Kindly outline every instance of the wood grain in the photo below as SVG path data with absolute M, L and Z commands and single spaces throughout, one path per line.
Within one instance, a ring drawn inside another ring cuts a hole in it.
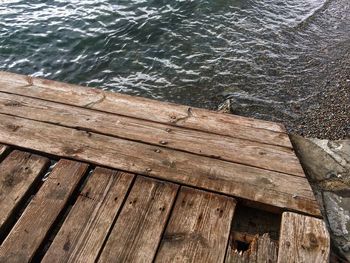
M 312 262 L 325 263 L 329 261 L 330 247 L 330 238 L 325 224 L 323 220 L 290 212 L 285 212 L 282 216 L 279 251 L 278 254 L 278 263 L 291 263 Z
M 177 192 L 178 186 L 172 184 L 159 181 L 138 176 L 112 231 L 102 252 L 99 262 L 152 262 L 154 257 L 172 206 Z
M 305 178 L 260 169 L 173 150 L 125 140 L 59 126 L 0 114 L 0 142 L 37 150 L 55 155 L 67 157 L 94 163 L 100 165 L 168 180 L 176 183 L 180 183 L 240 197 L 257 202 L 264 203 L 278 207 L 302 211 L 309 214 L 320 215 L 319 210 L 310 186 Z
M 0 92 L 0 113 L 12 115 L 79 129 L 147 143 L 155 145 L 160 145 L 170 148 L 181 150 L 206 156 L 248 165 L 299 176 L 305 176 L 299 161 L 292 149 L 245 140 L 189 129 L 180 128 L 148 121 L 112 114 L 46 101 L 10 94 Z
M 65 205 L 67 201 L 88 167 L 86 164 L 65 160 L 60 160 L 48 178 L 28 205 L 24 212 L 0 247 L 0 262 L 29 262 L 32 258 L 47 234 L 52 225 Z
M 0 163 L 0 235 L 3 231 L 3 229 L 12 218 L 19 205 L 28 197 L 28 194 L 49 164 L 49 160 L 46 158 L 31 154 L 15 150 L 16 151 L 11 152 L 4 161 Z
M 32 79 L 30 76 L 13 73 L 10 72 L 0 71 L 0 81 L 1 85 L 10 85 L 14 87 L 19 86 L 26 86 L 31 85 L 33 84 L 31 80 Z
M 230 232 L 231 223 L 235 207 L 235 203 L 234 199 L 211 193 L 184 187 L 181 189 L 169 222 L 161 242 L 159 250 L 155 262 L 223 262 L 225 256 L 226 248 Z
M 32 97 L 103 111 L 141 119 L 204 131 L 239 138 L 292 148 L 292 146 L 283 126 L 279 124 L 232 115 L 219 113 L 202 109 L 156 101 L 138 97 L 108 92 L 97 89 L 92 89 L 84 87 L 46 80 L 34 78 L 29 78 L 28 86 L 13 85 L 11 78 L 18 78 L 22 80 L 23 76 L 18 76 L 10 73 L 0 72 L 0 77 L 3 79 L 3 83 L 0 82 L 0 91 Z
M 103 168 L 96 168 L 94 172 L 88 180 L 85 186 L 50 247 L 42 261 L 47 263 L 62 262 L 83 262 L 81 263 L 95 262 L 114 220 L 120 209 L 134 176 L 131 174 L 110 170 Z
M 269 234 L 264 234 L 261 236 L 255 236 L 251 242 L 247 251 L 238 251 L 231 247 L 228 247 L 227 255 L 226 256 L 225 263 L 273 263 L 277 262 L 278 253 L 278 243 L 270 239 Z

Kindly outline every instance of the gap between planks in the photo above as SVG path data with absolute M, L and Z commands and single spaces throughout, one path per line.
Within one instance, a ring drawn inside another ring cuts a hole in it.
M 49 160 L 43 157 L 15 150 L 14 149 L 0 164 L 0 242 L 1 243 L 7 231 L 14 222 L 16 213 L 26 200 L 36 186 L 44 171 L 48 168 Z
M 119 262 L 152 262 L 155 256 L 162 235 L 178 191 L 178 185 L 148 178 L 137 176 L 136 180 L 109 236 L 98 262 L 115 262 L 117 258 Z
M 91 262 L 95 262 L 99 254 L 110 231 L 110 229 L 122 206 L 134 179 L 134 175 L 108 169 L 97 167 L 87 181 L 72 208 L 68 214 L 64 222 L 45 255 L 42 262 L 82 262 L 86 263 Z
M 87 170 L 88 165 L 72 161 L 64 160 L 60 160 L 57 164 L 47 180 L 43 184 L 29 204 L 0 247 L 0 262 L 29 262 L 34 256 L 36 252 L 44 240 L 51 228 L 81 179 Z

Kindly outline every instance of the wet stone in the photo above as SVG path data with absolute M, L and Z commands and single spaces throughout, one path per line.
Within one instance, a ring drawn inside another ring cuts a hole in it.
M 334 141 L 314 139 L 307 139 L 300 136 L 292 135 L 291 138 L 297 154 L 301 162 L 318 201 L 330 233 L 332 244 L 335 248 L 335 252 L 350 261 L 350 140 L 342 140 Z

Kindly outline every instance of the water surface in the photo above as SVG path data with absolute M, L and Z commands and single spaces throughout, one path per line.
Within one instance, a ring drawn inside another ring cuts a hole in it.
M 0 1 L 0 69 L 131 94 L 207 108 L 215 108 L 227 95 L 235 102 L 234 110 L 238 114 L 282 121 L 291 118 L 298 118 L 298 113 L 293 110 L 294 106 L 321 92 L 323 87 L 319 85 L 320 72 L 333 58 L 333 50 L 349 49 L 350 31 L 350 1 L 344 0 L 216 0 L 123 0 L 119 1 L 75 0 L 68 1 L 58 0 L 41 1 L 35 0 Z

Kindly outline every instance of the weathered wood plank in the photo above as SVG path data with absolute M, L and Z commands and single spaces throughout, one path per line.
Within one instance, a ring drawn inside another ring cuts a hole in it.
M 225 263 L 261 263 L 265 262 L 272 263 L 277 262 L 277 256 L 278 246 L 277 242 L 271 240 L 268 234 L 265 234 L 261 236 L 255 236 L 249 246 L 248 250 L 243 252 L 241 250 L 240 252 L 236 250 L 229 246 L 226 256 Z
M 177 192 L 178 186 L 173 184 L 163 182 L 138 176 L 112 231 L 102 252 L 99 262 L 152 262 L 156 252 L 163 231 Z
M 65 160 L 60 160 L 48 178 L 28 205 L 24 212 L 0 247 L 0 262 L 16 262 L 21 263 L 30 261 L 44 239 L 49 230 L 85 172 L 88 166 L 86 164 Z
M 49 164 L 49 160 L 46 158 L 31 154 L 15 150 L 9 154 L 5 160 L 0 165 L 0 235 L 18 207 L 18 205 L 22 203 L 36 182 Z
M 3 83 L 0 82 L 0 90 L 5 92 L 39 98 L 52 101 L 114 113 L 131 117 L 165 123 L 177 126 L 201 130 L 208 132 L 255 141 L 292 148 L 288 135 L 285 133 L 285 129 L 279 124 L 232 115 L 219 113 L 206 110 L 151 100 L 143 98 L 108 92 L 96 89 L 90 89 L 84 87 L 35 78 L 29 78 L 28 85 L 32 84 L 35 86 L 26 86 L 26 87 L 11 84 L 11 78 L 18 78 L 21 80 L 25 77 L 4 72 L 0 72 L 0 76 L 3 80 Z M 8 86 L 5 81 L 9 82 Z
M 10 85 L 14 87 L 17 86 L 21 86 L 32 85 L 31 77 L 26 75 L 18 74 L 4 71 L 0 71 L 0 81 L 1 85 Z
M 323 220 L 290 212 L 285 212 L 282 216 L 281 230 L 280 235 L 278 258 L 279 263 L 290 263 L 312 262 L 325 263 L 329 261 L 330 249 L 330 238 L 325 224 Z
M 305 176 L 299 161 L 292 149 L 245 140 L 234 138 L 227 136 L 212 134 L 190 129 L 185 129 L 143 120 L 110 114 L 82 108 L 66 105 L 10 94 L 0 92 L 0 113 L 8 114 L 69 127 L 83 129 L 94 132 L 167 147 L 234 162 L 285 173 L 301 176 Z
M 235 201 L 231 198 L 211 193 L 184 187 L 181 189 L 169 222 L 161 242 L 155 262 L 223 262 L 225 256 L 226 248 L 230 232 L 230 228 L 235 206 Z
M 223 161 L 168 149 L 87 132 L 10 116 L 0 114 L 0 139 L 2 143 L 17 145 L 60 156 L 68 157 L 110 167 L 151 176 L 198 187 L 248 199 L 282 208 L 286 208 L 311 214 L 320 215 L 318 207 L 306 178 L 279 173 Z
M 84 188 L 62 226 L 42 261 L 50 263 L 59 262 L 82 262 L 86 263 L 95 261 L 116 216 L 122 205 L 123 201 L 132 182 L 134 175 L 101 168 L 96 168 L 94 172 L 88 180 Z

